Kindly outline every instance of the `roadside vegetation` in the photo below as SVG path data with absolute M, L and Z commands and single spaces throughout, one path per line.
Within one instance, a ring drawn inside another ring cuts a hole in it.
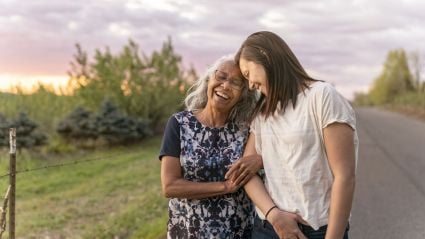
M 367 93 L 356 93 L 354 103 L 359 106 L 377 106 L 415 116 L 425 120 L 425 83 L 422 78 L 422 73 L 424 65 L 423 59 L 418 52 L 408 54 L 402 49 L 398 49 L 389 52 L 385 61 L 380 75 L 375 79 L 371 88 Z

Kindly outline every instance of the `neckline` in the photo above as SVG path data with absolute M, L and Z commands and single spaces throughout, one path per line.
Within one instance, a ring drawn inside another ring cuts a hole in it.
M 218 130 L 220 131 L 225 129 L 228 128 L 229 124 L 229 121 L 226 122 L 223 126 L 219 127 L 214 127 L 208 126 L 199 121 L 195 114 L 192 110 L 190 110 L 188 111 L 191 116 L 196 120 L 196 122 L 200 124 L 203 128 L 213 130 Z

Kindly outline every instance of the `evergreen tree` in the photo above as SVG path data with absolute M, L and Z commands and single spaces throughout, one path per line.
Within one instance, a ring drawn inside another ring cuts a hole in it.
M 97 126 L 98 127 L 95 115 L 91 112 L 82 107 L 77 107 L 74 111 L 70 113 L 66 118 L 59 123 L 57 128 L 57 132 L 64 137 L 69 139 L 80 140 L 88 140 L 92 139 L 94 140 L 98 138 Z
M 86 146 L 88 141 L 94 141 L 98 143 L 106 143 L 110 145 L 114 145 L 137 142 L 151 134 L 147 124 L 144 122 L 127 116 L 119 111 L 118 107 L 109 101 L 105 101 L 102 105 L 99 113 L 96 114 L 81 107 L 76 109 L 64 119 L 60 122 L 57 128 L 57 132 L 65 138 L 69 140 L 75 140 L 76 144 L 80 146 Z
M 17 148 L 31 148 L 37 146 L 45 145 L 47 142 L 47 135 L 37 130 L 38 124 L 28 118 L 27 114 L 21 112 L 16 119 L 9 121 L 2 115 L 0 115 L 0 146 L 9 147 L 9 128 L 16 128 L 16 133 L 17 137 L 16 140 L 16 144 Z
M 97 117 L 98 131 L 100 137 L 105 140 L 110 144 L 117 144 L 130 143 L 139 141 L 149 135 L 149 131 L 146 124 L 133 118 L 126 116 L 120 112 L 116 106 L 109 101 L 107 101 L 102 104 L 101 110 Z

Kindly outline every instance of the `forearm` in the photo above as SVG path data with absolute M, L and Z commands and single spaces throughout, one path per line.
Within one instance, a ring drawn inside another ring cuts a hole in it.
M 275 204 L 269 195 L 261 179 L 258 175 L 254 175 L 249 182 L 245 184 L 244 188 L 246 192 L 255 205 L 260 209 L 263 214 L 265 214 L 269 209 L 275 205 Z
M 225 183 L 221 182 L 194 182 L 184 179 L 176 179 L 166 185 L 163 185 L 163 193 L 165 197 L 170 198 L 180 198 L 195 199 L 199 199 L 221 195 L 229 193 L 226 189 Z
M 352 205 L 353 198 L 355 185 L 355 177 L 346 177 L 348 178 L 335 179 L 332 187 L 330 208 L 330 212 L 328 224 L 328 228 L 326 234 L 326 239 L 339 239 L 343 238 L 344 233 L 347 226 L 350 213 Z

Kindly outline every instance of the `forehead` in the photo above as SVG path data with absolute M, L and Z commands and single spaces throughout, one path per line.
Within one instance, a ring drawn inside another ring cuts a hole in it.
M 242 70 L 246 70 L 247 67 L 248 69 L 249 62 L 245 59 L 241 57 L 239 63 L 240 67 Z

